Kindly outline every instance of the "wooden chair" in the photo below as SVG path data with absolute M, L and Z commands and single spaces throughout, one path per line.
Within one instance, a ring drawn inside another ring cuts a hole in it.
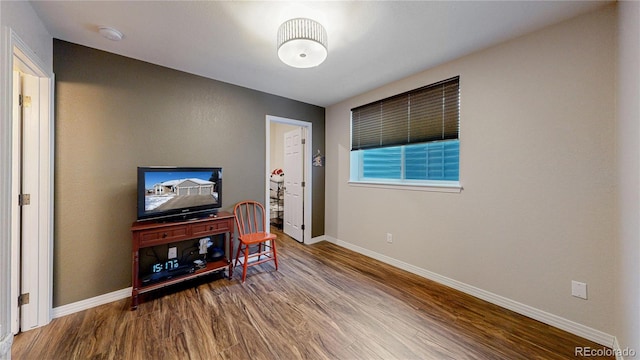
M 274 261 L 276 271 L 278 267 L 275 238 L 276 240 L 276 235 L 268 232 L 268 224 L 264 207 L 261 203 L 254 201 L 244 201 L 236 204 L 234 208 L 234 214 L 238 231 L 239 245 L 236 254 L 234 267 L 241 263 L 243 267 L 242 282 L 244 282 L 246 277 L 247 267 L 270 261 Z M 250 247 L 256 247 L 253 245 L 257 245 L 257 251 L 250 253 Z M 251 262 L 248 260 L 257 258 L 257 260 Z M 241 261 L 241 252 L 243 258 Z

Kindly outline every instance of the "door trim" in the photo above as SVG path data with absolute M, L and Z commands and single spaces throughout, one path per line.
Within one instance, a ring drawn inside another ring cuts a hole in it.
M 12 193 L 12 188 L 19 176 L 12 171 L 12 165 L 18 155 L 13 150 L 14 139 L 12 135 L 15 124 L 13 120 L 13 103 L 9 94 L 13 94 L 13 81 L 7 77 L 16 68 L 25 73 L 39 78 L 40 92 L 39 130 L 38 128 L 39 146 L 38 159 L 40 184 L 38 189 L 39 201 L 31 206 L 38 206 L 38 225 L 37 254 L 25 254 L 37 258 L 38 268 L 33 271 L 37 273 L 37 294 L 30 294 L 30 300 L 35 303 L 34 310 L 37 314 L 37 327 L 50 323 L 52 310 L 53 256 L 53 171 L 54 139 L 53 111 L 54 75 L 46 70 L 46 66 L 21 38 L 11 28 L 5 28 L 3 36 L 2 60 L 6 67 L 1 70 L 7 75 L 2 79 L 4 110 L 0 113 L 3 130 L 2 143 L 7 145 L 3 149 L 2 178 L 9 179 L 7 187 L 2 189 L 2 211 L 6 211 L 9 216 L 2 216 L 0 225 L 9 232 L 2 236 L 7 236 L 8 254 L 2 253 L 1 259 L 9 265 L 7 284 L 0 279 L 3 290 L 7 289 L 8 299 L 0 299 L 0 306 L 9 310 L 10 331 L 14 331 L 15 315 L 11 306 L 18 295 L 12 289 L 11 283 L 17 280 L 17 269 L 12 259 L 11 246 L 18 238 L 19 229 L 12 225 L 18 210 L 17 195 Z
M 302 127 L 306 141 L 305 141 L 303 162 L 304 170 L 304 174 L 303 178 L 305 182 L 305 186 L 303 191 L 304 213 L 304 219 L 303 242 L 311 240 L 312 218 L 312 163 L 306 156 L 311 153 L 312 144 L 312 123 L 310 122 L 280 117 L 268 115 L 266 115 L 266 139 L 265 162 L 265 207 L 267 214 L 267 219 L 270 219 L 270 207 L 268 206 L 270 197 L 270 186 L 269 182 L 270 168 L 270 153 L 271 149 L 270 132 L 270 126 L 272 122 L 280 123 Z
M 12 148 L 12 119 L 13 115 L 11 94 L 13 93 L 13 78 L 12 63 L 13 53 L 10 39 L 11 35 L 7 28 L 1 27 L 0 31 L 2 32 L 0 62 L 1 66 L 0 75 L 0 176 L 3 180 L 0 184 L 0 295 L 0 312 L 0 359 L 9 358 L 13 337 L 10 300 L 11 296 L 11 213 L 12 208 L 11 204 Z

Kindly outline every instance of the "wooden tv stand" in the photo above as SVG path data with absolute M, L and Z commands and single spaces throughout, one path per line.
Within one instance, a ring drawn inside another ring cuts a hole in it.
M 131 309 L 134 310 L 138 307 L 139 295 L 203 275 L 226 269 L 228 270 L 228 279 L 232 277 L 232 267 L 231 256 L 234 227 L 234 215 L 225 211 L 221 211 L 216 214 L 205 218 L 172 222 L 145 221 L 133 223 L 131 228 L 133 240 L 132 249 L 132 286 Z M 225 253 L 224 258 L 216 261 L 209 261 L 204 268 L 196 270 L 194 272 L 181 275 L 147 285 L 143 285 L 139 275 L 139 255 L 140 249 L 160 245 L 175 243 L 182 241 L 196 239 L 218 234 L 226 234 L 223 247 Z

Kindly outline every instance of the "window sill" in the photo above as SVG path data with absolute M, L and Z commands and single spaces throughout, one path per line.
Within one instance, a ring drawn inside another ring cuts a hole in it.
M 445 192 L 448 193 L 460 193 L 463 189 L 461 185 L 458 181 L 447 181 L 427 183 L 405 182 L 406 183 L 395 182 L 373 181 L 354 181 L 352 180 L 348 182 L 350 186 L 380 188 L 404 190 L 415 191 Z

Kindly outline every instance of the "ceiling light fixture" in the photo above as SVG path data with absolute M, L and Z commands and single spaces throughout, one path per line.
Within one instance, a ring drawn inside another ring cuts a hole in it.
M 298 68 L 308 68 L 320 65 L 326 58 L 328 54 L 327 39 L 327 33 L 323 26 L 319 23 L 313 20 L 306 18 L 294 18 L 285 22 L 279 27 L 277 41 L 278 55 L 281 61 L 290 66 Z
M 104 37 L 110 40 L 115 41 L 121 41 L 124 36 L 121 32 L 113 28 L 105 26 L 100 26 L 98 29 L 99 33 Z

